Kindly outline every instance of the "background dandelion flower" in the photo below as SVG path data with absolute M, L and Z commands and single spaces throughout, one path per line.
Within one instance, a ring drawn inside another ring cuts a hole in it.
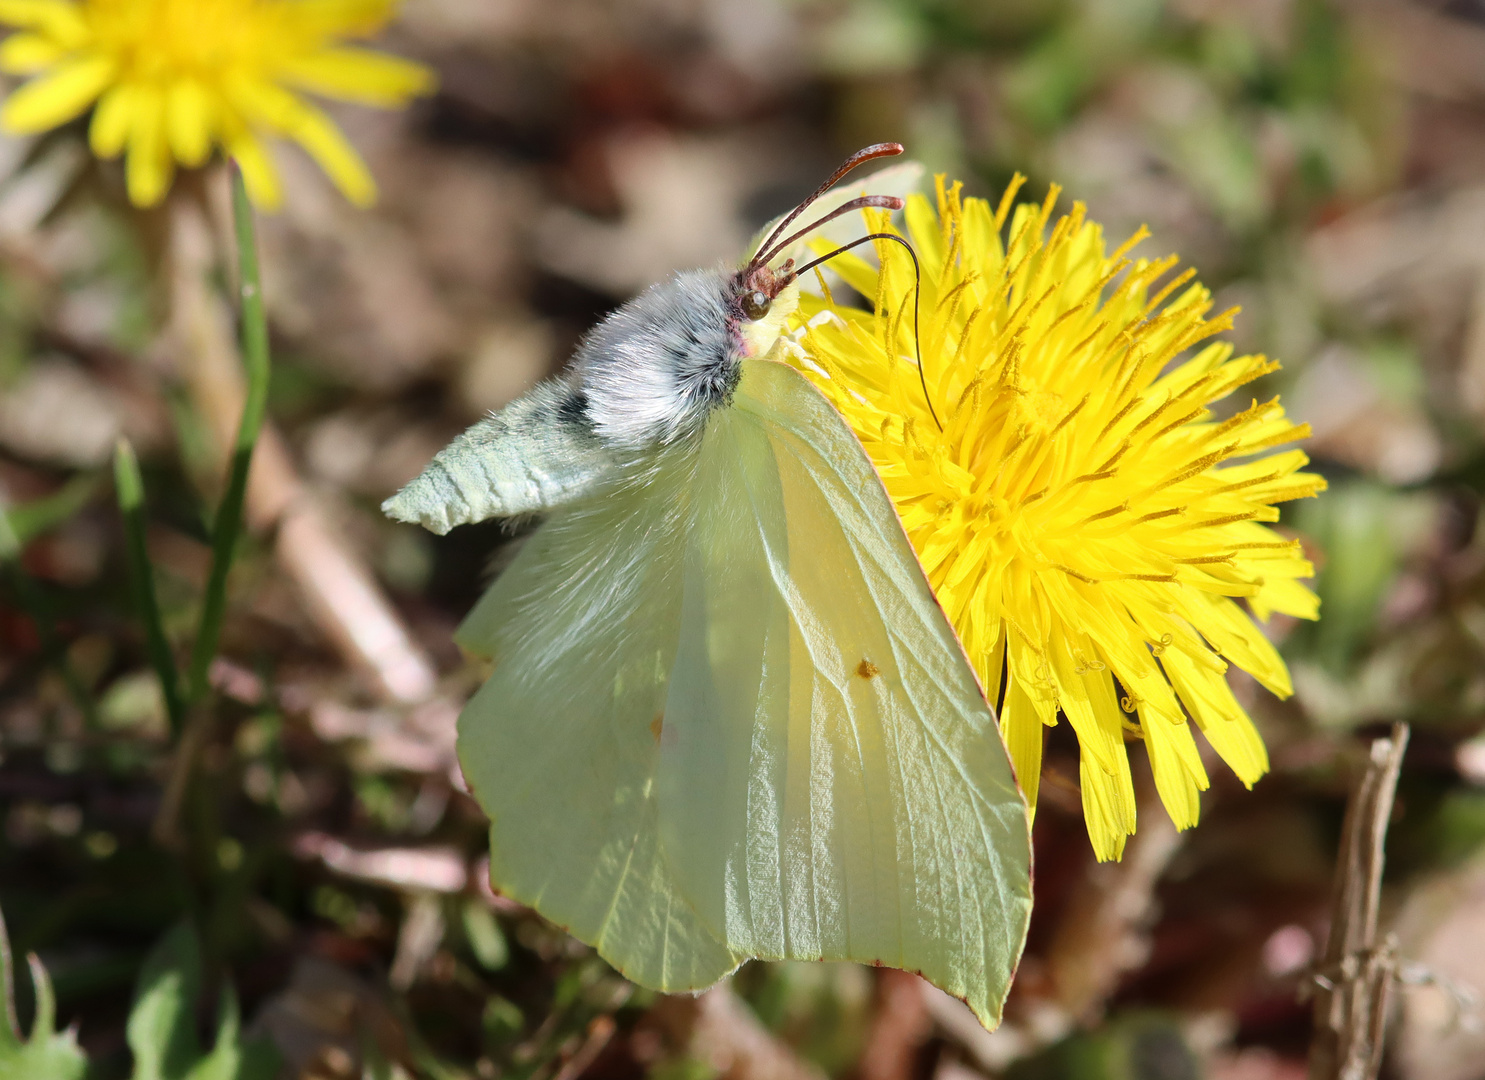
M 95 105 L 90 130 L 91 149 L 103 159 L 125 154 L 129 199 L 140 207 L 157 204 L 169 188 L 176 163 L 189 167 L 203 164 L 218 145 L 240 163 L 254 202 L 269 209 L 281 202 L 281 183 L 262 140 L 265 135 L 287 136 L 301 144 L 352 202 L 365 207 L 375 200 L 376 188 L 366 164 L 327 115 L 300 95 L 299 90 L 379 107 L 399 107 L 433 87 L 433 74 L 419 64 L 340 43 L 346 37 L 364 37 L 381 30 L 397 8 L 393 0 L 0 0 L 0 21 L 20 29 L 0 44 L 0 71 L 37 76 L 11 94 L 0 111 L 0 127 L 13 134 L 37 133 L 71 121 Z
M 1267 527 L 1280 516 L 1274 504 L 1319 493 L 1324 479 L 1298 471 L 1308 462 L 1301 450 L 1261 453 L 1309 433 L 1286 419 L 1278 400 L 1252 403 L 1221 420 L 1208 406 L 1279 366 L 1261 356 L 1233 357 L 1230 343 L 1210 343 L 1176 363 L 1187 351 L 1230 326 L 1232 311 L 1210 319 L 1211 295 L 1185 272 L 1160 285 L 1177 260 L 1129 261 L 1124 257 L 1144 233 L 1107 255 L 1101 230 L 1078 205 L 1048 230 L 1057 188 L 1041 204 L 1012 207 L 1019 177 L 996 207 L 938 184 L 937 207 L 918 195 L 905 208 L 909 232 L 922 264 L 921 355 L 937 427 L 913 362 L 913 267 L 894 245 L 881 242 L 882 273 L 855 256 L 832 263 L 849 283 L 876 302 L 873 313 L 818 302 L 802 341 L 813 379 L 848 419 L 882 476 L 941 602 L 994 701 L 1004 688 L 1001 725 L 1028 798 L 1035 805 L 1044 726 L 1066 716 L 1080 741 L 1082 802 L 1090 837 L 1099 859 L 1117 858 L 1135 825 L 1135 803 L 1125 739 L 1144 739 L 1161 799 L 1178 828 L 1195 824 L 1207 779 L 1187 717 L 1248 786 L 1268 767 L 1265 745 L 1224 677 L 1234 663 L 1280 697 L 1292 693 L 1286 665 L 1246 612 L 1317 618 L 1319 601 L 1299 580 L 1314 574 L 1297 543 Z M 873 232 L 891 228 L 882 214 L 871 220 Z

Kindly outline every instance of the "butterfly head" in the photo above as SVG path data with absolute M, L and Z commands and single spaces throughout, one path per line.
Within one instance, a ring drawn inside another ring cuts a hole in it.
M 798 285 L 796 280 L 765 265 L 751 265 L 734 275 L 729 286 L 729 315 L 741 344 L 741 352 L 744 357 L 764 356 L 771 350 L 786 328 L 789 319 L 798 306 Z
M 887 234 L 872 233 L 801 266 L 785 253 L 834 218 L 865 208 L 901 209 L 903 200 L 888 195 L 851 198 L 803 227 L 794 227 L 796 220 L 838 180 L 865 161 L 903 152 L 899 144 L 881 144 L 860 150 L 776 226 L 746 265 L 737 270 L 685 271 L 643 293 L 611 315 L 587 337 L 576 358 L 572 413 L 611 447 L 626 450 L 646 450 L 701 431 L 711 411 L 728 403 L 740 380 L 742 361 L 770 353 L 798 305 L 798 278 L 813 267 L 864 242 Z

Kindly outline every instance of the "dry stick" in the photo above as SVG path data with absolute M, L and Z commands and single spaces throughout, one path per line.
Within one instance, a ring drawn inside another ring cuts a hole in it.
M 920 1052 L 933 1034 L 933 1018 L 928 1009 L 923 980 L 916 974 L 884 967 L 877 972 L 876 1005 L 857 1068 L 858 1080 L 902 1080 L 915 1075 Z
M 594 1018 L 588 1027 L 584 1041 L 574 1053 L 552 1078 L 552 1080 L 578 1080 L 593 1064 L 612 1039 L 617 1030 L 617 1025 L 612 1016 L 604 1014 Z
M 697 996 L 679 994 L 662 996 L 648 1014 L 665 1033 L 672 1046 L 690 1057 L 703 1061 L 720 1080 L 825 1080 L 821 1069 L 800 1059 L 790 1047 L 775 1037 L 725 982 Z
M 1366 770 L 1348 802 L 1341 840 L 1329 938 L 1324 956 L 1315 974 L 1314 1032 L 1309 1057 L 1309 1080 L 1374 1080 L 1380 1069 L 1391 985 L 1397 966 L 1396 944 L 1391 935 L 1377 942 L 1377 928 L 1385 837 L 1410 728 L 1404 724 L 1395 724 L 1390 738 L 1373 741 Z

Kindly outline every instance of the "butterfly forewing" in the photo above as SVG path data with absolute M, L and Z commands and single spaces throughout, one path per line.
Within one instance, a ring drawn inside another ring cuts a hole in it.
M 1019 953 L 1030 909 L 1028 820 L 990 711 L 948 623 L 938 607 L 871 464 L 839 416 L 801 376 L 780 364 L 748 364 L 732 407 L 710 420 L 697 468 L 686 545 L 680 641 L 666 703 L 659 776 L 661 845 L 680 888 L 711 932 L 744 956 L 876 962 L 917 971 L 970 1004 L 985 1023 L 995 1023 Z

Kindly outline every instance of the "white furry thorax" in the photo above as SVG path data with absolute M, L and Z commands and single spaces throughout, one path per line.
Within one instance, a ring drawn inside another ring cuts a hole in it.
M 584 413 L 598 436 L 617 450 L 639 451 L 699 432 L 713 410 L 728 403 L 739 379 L 742 360 L 764 354 L 774 344 L 798 297 L 793 289 L 778 298 L 768 316 L 753 323 L 742 318 L 734 297 L 735 275 L 729 268 L 680 272 L 669 280 L 653 286 L 602 321 L 580 346 L 573 365 Z

